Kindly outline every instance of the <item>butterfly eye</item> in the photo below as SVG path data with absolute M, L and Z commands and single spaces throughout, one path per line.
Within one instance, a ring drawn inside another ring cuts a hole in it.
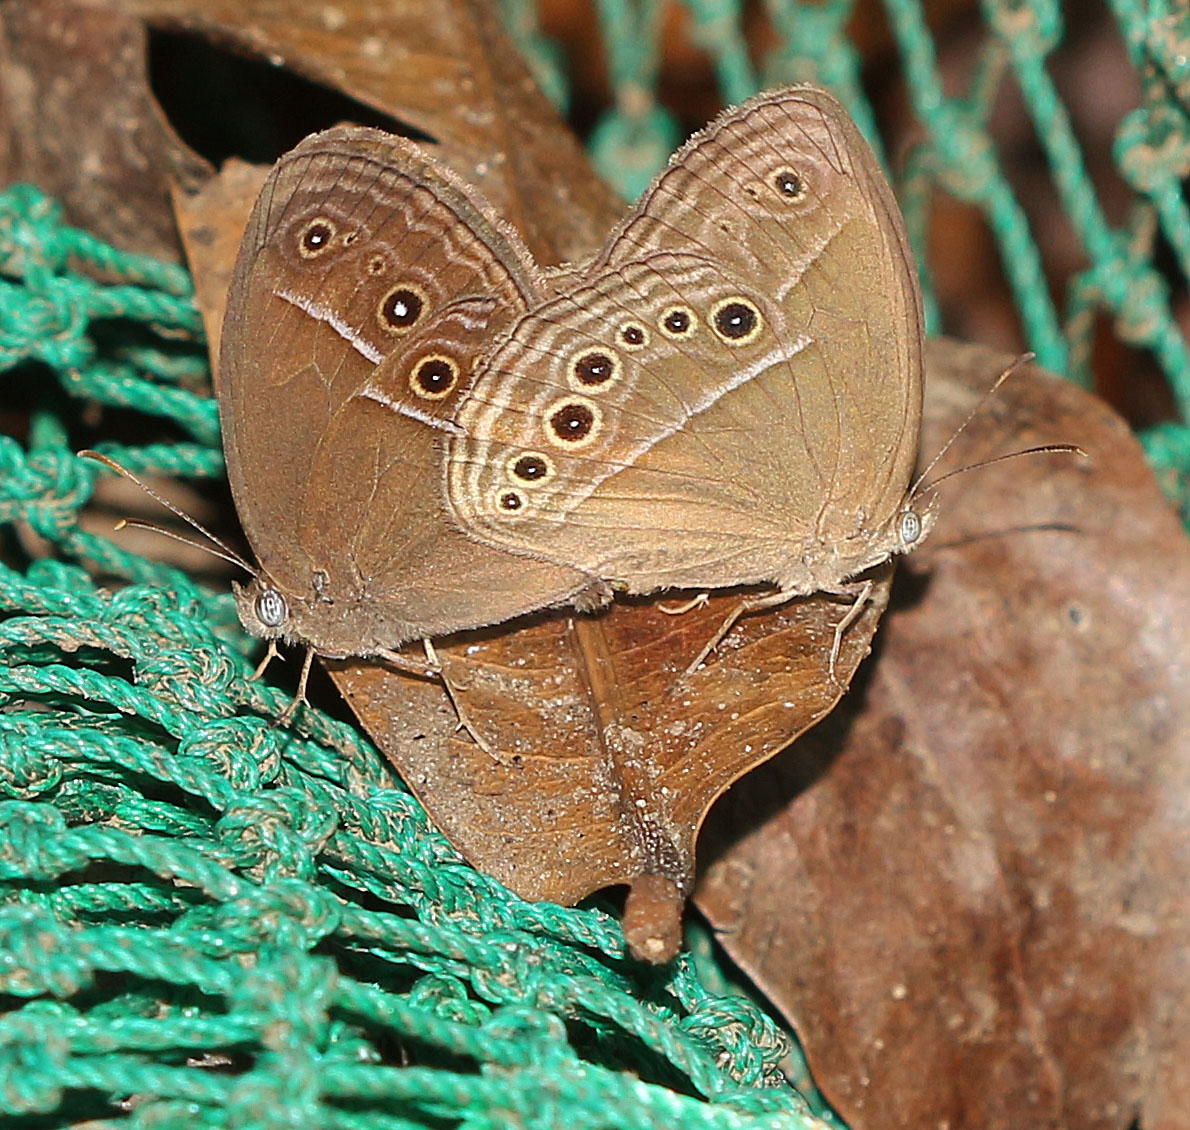
M 535 452 L 529 452 L 514 457 L 510 462 L 508 468 L 510 476 L 528 485 L 540 485 L 552 478 L 555 470 L 551 461 L 543 454 Z
M 573 399 L 560 402 L 550 409 L 547 417 L 546 432 L 547 438 L 556 445 L 562 445 L 571 449 L 585 446 L 594 440 L 600 431 L 601 415 L 596 405 L 588 400 Z
M 629 322 L 621 326 L 619 333 L 620 344 L 626 349 L 633 350 L 642 348 L 648 344 L 649 336 L 645 326 L 637 322 Z
M 793 170 L 788 168 L 783 168 L 772 175 L 771 182 L 776 192 L 783 198 L 789 201 L 795 201 L 803 198 L 806 192 L 806 186 L 801 176 Z
M 326 251 L 330 246 L 336 233 L 336 228 L 327 218 L 319 217 L 307 225 L 299 238 L 298 249 L 302 258 L 314 258 Z
M 614 383 L 620 375 L 621 369 L 619 359 L 603 351 L 592 351 L 583 354 L 577 358 L 572 367 L 572 384 L 580 388 L 599 389 Z
M 695 314 L 688 306 L 672 306 L 664 310 L 659 321 L 659 325 L 663 333 L 669 338 L 679 338 L 687 336 L 695 329 L 697 322 Z
M 264 589 L 255 601 L 254 610 L 257 617 L 264 626 L 270 628 L 278 628 L 284 623 L 288 616 L 287 602 L 275 588 L 269 587 Z
M 712 312 L 710 321 L 716 332 L 727 344 L 734 345 L 748 344 L 759 335 L 763 322 L 759 311 L 753 302 L 741 297 L 733 297 L 724 300 L 716 305 Z
M 423 358 L 414 366 L 409 379 L 410 387 L 414 394 L 420 398 L 431 400 L 442 400 L 453 392 L 458 383 L 459 367 L 455 360 L 446 356 L 434 354 Z
M 903 545 L 908 546 L 916 542 L 922 534 L 922 524 L 921 517 L 914 510 L 906 510 L 900 515 L 899 528 L 899 535 Z
M 392 333 L 403 334 L 411 330 L 421 317 L 428 303 L 427 297 L 420 289 L 407 285 L 402 285 L 394 288 L 385 295 L 378 306 L 377 315 L 382 329 Z

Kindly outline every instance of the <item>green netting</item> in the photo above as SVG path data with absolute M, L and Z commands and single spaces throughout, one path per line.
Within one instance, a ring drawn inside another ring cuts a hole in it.
M 827 1112 L 788 1083 L 805 1077 L 786 1034 L 723 982 L 706 941 L 660 972 L 630 961 L 616 920 L 597 905 L 580 911 L 525 903 L 460 861 L 366 739 L 350 727 L 309 709 L 288 729 L 272 726 L 289 693 L 249 680 L 251 643 L 238 628 L 230 598 L 79 525 L 99 468 L 72 453 L 89 442 L 140 473 L 198 480 L 222 475 L 217 422 L 188 277 L 177 268 L 120 253 L 61 223 L 55 202 L 22 185 L 0 194 L 0 368 L 30 407 L 28 434 L 0 440 L 0 649 L 0 1076 L 0 1113 L 12 1127 L 50 1127 L 119 1116 L 131 1126 L 338 1127 L 808 1127 Z M 885 0 L 925 137 L 899 183 L 915 241 L 924 244 L 930 193 L 940 189 L 981 207 L 996 235 L 1031 345 L 1047 365 L 1086 381 L 1094 314 L 1105 310 L 1123 340 L 1150 350 L 1168 379 L 1182 414 L 1143 437 L 1164 483 L 1190 516 L 1190 367 L 1170 310 L 1170 280 L 1153 266 L 1158 239 L 1168 243 L 1182 281 L 1190 274 L 1190 222 L 1181 182 L 1190 170 L 1190 16 L 1168 4 L 1112 3 L 1142 85 L 1143 103 L 1120 127 L 1115 160 L 1137 196 L 1123 229 L 1107 226 L 1045 65 L 1062 32 L 1056 4 L 988 3 L 985 54 L 964 98 L 944 97 L 919 3 Z M 687 0 L 692 32 L 712 55 L 725 101 L 772 82 L 814 77 L 836 89 L 872 137 L 875 119 L 860 86 L 860 57 L 846 36 L 853 2 L 766 5 L 785 46 L 758 62 L 749 55 L 736 2 Z M 600 4 L 617 102 L 592 139 L 596 158 L 631 194 L 672 148 L 678 127 L 656 98 L 660 3 L 605 0 Z M 1061 311 L 1049 293 L 1024 213 L 999 168 L 987 124 L 992 95 L 1007 73 L 1023 88 L 1063 202 L 1087 253 L 1088 267 L 1069 282 Z M 558 96 L 566 89 L 528 6 L 510 3 L 510 19 Z M 113 433 L 150 435 L 160 443 L 102 443 Z

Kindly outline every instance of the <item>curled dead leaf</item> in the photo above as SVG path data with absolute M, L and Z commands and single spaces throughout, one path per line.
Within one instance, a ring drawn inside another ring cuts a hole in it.
M 1127 426 L 1097 399 L 1036 371 L 1014 377 L 974 421 L 958 448 L 965 461 L 1050 441 L 1075 441 L 1091 455 L 1019 458 L 955 478 L 943 486 L 942 512 L 930 543 L 902 569 L 875 656 L 855 692 L 827 722 L 732 791 L 710 821 L 697 900 L 730 954 L 801 1033 L 816 1080 L 852 1130 L 923 1126 L 1122 1128 L 1138 1114 L 1144 1126 L 1190 1126 L 1189 1026 L 1190 834 L 1184 812 L 1190 781 L 1190 541 L 1159 491 Z M 942 341 L 930 346 L 924 451 L 938 446 L 1006 361 L 987 350 Z

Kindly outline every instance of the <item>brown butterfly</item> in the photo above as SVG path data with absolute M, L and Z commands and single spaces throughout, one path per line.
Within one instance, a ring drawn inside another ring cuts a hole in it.
M 728 112 L 679 151 L 591 262 L 567 275 L 563 290 L 520 316 L 483 363 L 462 399 L 448 443 L 448 500 L 460 524 L 493 546 L 566 565 L 638 594 L 669 587 L 719 587 L 770 582 L 778 592 L 746 607 L 765 607 L 811 592 L 855 593 L 852 577 L 920 543 L 935 522 L 933 495 L 911 488 L 922 409 L 923 319 L 917 274 L 897 204 L 872 152 L 841 105 L 821 89 L 798 87 L 759 96 Z
M 476 358 L 486 342 L 545 295 L 542 277 L 519 237 L 465 185 L 413 143 L 371 129 L 337 128 L 308 138 L 276 164 L 263 188 L 242 241 L 227 305 L 217 386 L 229 479 L 236 507 L 259 566 L 252 583 L 235 589 L 243 626 L 259 637 L 299 642 L 326 656 L 381 656 L 401 664 L 392 649 L 405 642 L 501 621 L 544 606 L 569 601 L 599 603 L 602 590 L 583 569 L 526 558 L 485 544 L 460 530 L 445 505 L 441 470 L 457 404 L 473 378 Z

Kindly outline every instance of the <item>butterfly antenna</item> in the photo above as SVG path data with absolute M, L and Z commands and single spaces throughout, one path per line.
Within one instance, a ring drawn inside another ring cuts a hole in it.
M 997 378 L 990 388 L 984 392 L 963 422 L 959 425 L 921 473 L 917 477 L 910 490 L 910 497 L 916 497 L 922 489 L 922 484 L 930 473 L 989 400 L 1012 374 L 1035 358 L 1035 353 L 1027 352 L 1016 357 L 1012 362 Z M 950 475 L 948 474 L 929 485 L 934 486 Z M 973 466 L 987 465 L 981 463 Z M 988 462 L 996 462 L 997 458 Z M 1005 459 L 1010 456 L 1000 456 Z M 962 468 L 968 470 L 974 468 Z
M 1069 453 L 1085 457 L 1089 454 L 1077 445 L 1069 444 L 1050 444 L 1032 447 L 1000 455 L 952 470 L 925 485 L 924 490 L 933 490 L 939 484 L 956 475 L 995 464 L 1003 461 L 1021 456 L 1049 453 Z
M 138 519 L 122 519 L 116 526 L 117 530 L 128 527 L 152 530 L 189 546 L 209 553 L 243 569 L 251 576 L 256 576 L 257 571 L 225 543 L 200 523 L 145 483 L 140 478 L 125 467 L 103 454 L 89 449 L 78 452 L 79 457 L 95 460 L 133 483 L 153 499 L 208 539 L 217 549 L 190 539 L 156 524 Z
M 147 520 L 133 518 L 119 520 L 113 528 L 117 531 L 128 528 L 148 530 L 169 538 L 189 547 L 205 552 L 239 567 L 247 569 L 246 563 L 240 558 L 219 548 L 206 545 L 159 524 Z M 247 571 L 254 574 L 252 570 Z

